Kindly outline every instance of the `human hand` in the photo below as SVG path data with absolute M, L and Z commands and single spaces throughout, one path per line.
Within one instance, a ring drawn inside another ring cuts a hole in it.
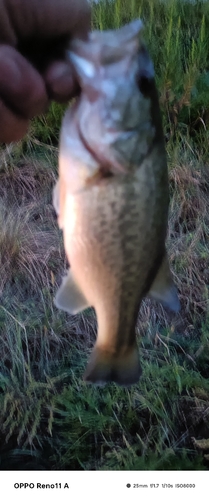
M 90 25 L 90 10 L 87 0 L 0 0 L 0 131 L 0 141 L 7 143 L 21 139 L 27 131 L 30 119 L 46 110 L 50 99 L 60 102 L 64 102 L 78 93 L 79 87 L 73 75 L 73 71 L 65 58 L 65 50 L 70 39 L 74 37 L 86 38 Z

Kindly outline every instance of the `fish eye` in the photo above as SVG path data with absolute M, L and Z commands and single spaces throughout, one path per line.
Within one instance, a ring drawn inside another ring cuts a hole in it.
M 137 79 L 137 81 L 139 88 L 140 92 L 146 97 L 150 92 L 152 88 L 153 79 L 150 78 L 144 75 L 143 76 L 139 76 Z

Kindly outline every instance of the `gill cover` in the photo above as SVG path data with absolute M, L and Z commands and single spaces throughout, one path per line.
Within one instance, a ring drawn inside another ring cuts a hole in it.
M 82 90 L 79 100 L 79 106 L 77 112 L 77 124 L 82 141 L 101 166 L 105 166 L 107 171 L 116 174 L 126 173 L 140 164 L 151 146 L 155 135 L 151 114 L 151 95 L 145 95 L 141 92 L 139 83 L 141 78 L 154 78 L 154 71 L 152 62 L 142 40 L 143 23 L 138 19 L 115 31 L 96 31 L 90 34 L 87 41 L 77 40 L 72 41 L 68 55 L 80 84 Z

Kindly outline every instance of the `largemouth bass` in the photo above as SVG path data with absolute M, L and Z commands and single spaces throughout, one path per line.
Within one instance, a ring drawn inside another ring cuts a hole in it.
M 71 266 L 55 297 L 55 305 L 73 315 L 91 306 L 95 308 L 98 324 L 98 336 L 84 376 L 86 381 L 101 384 L 112 381 L 125 386 L 138 382 L 141 372 L 135 330 L 138 313 L 142 299 L 147 295 L 161 302 L 174 311 L 178 311 L 179 305 L 177 293 L 171 277 L 165 246 L 169 203 L 167 167 L 160 113 L 152 63 L 142 39 L 142 24 L 139 19 L 117 30 L 104 32 L 94 31 L 86 42 L 76 40 L 71 45 L 70 58 L 81 87 L 81 93 L 78 99 L 66 112 L 61 128 L 59 166 L 59 179 L 54 191 L 54 205 L 58 215 L 59 226 L 63 231 L 65 251 Z

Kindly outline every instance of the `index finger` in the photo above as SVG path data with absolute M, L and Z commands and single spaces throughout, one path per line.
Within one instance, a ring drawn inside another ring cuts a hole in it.
M 1 43 L 11 44 L 15 47 L 21 39 L 23 42 L 28 39 L 37 39 L 49 40 L 69 36 L 76 36 L 84 38 L 86 37 L 90 27 L 90 8 L 87 0 L 6 0 L 0 0 L 0 12 L 2 12 L 0 23 L 0 39 Z

